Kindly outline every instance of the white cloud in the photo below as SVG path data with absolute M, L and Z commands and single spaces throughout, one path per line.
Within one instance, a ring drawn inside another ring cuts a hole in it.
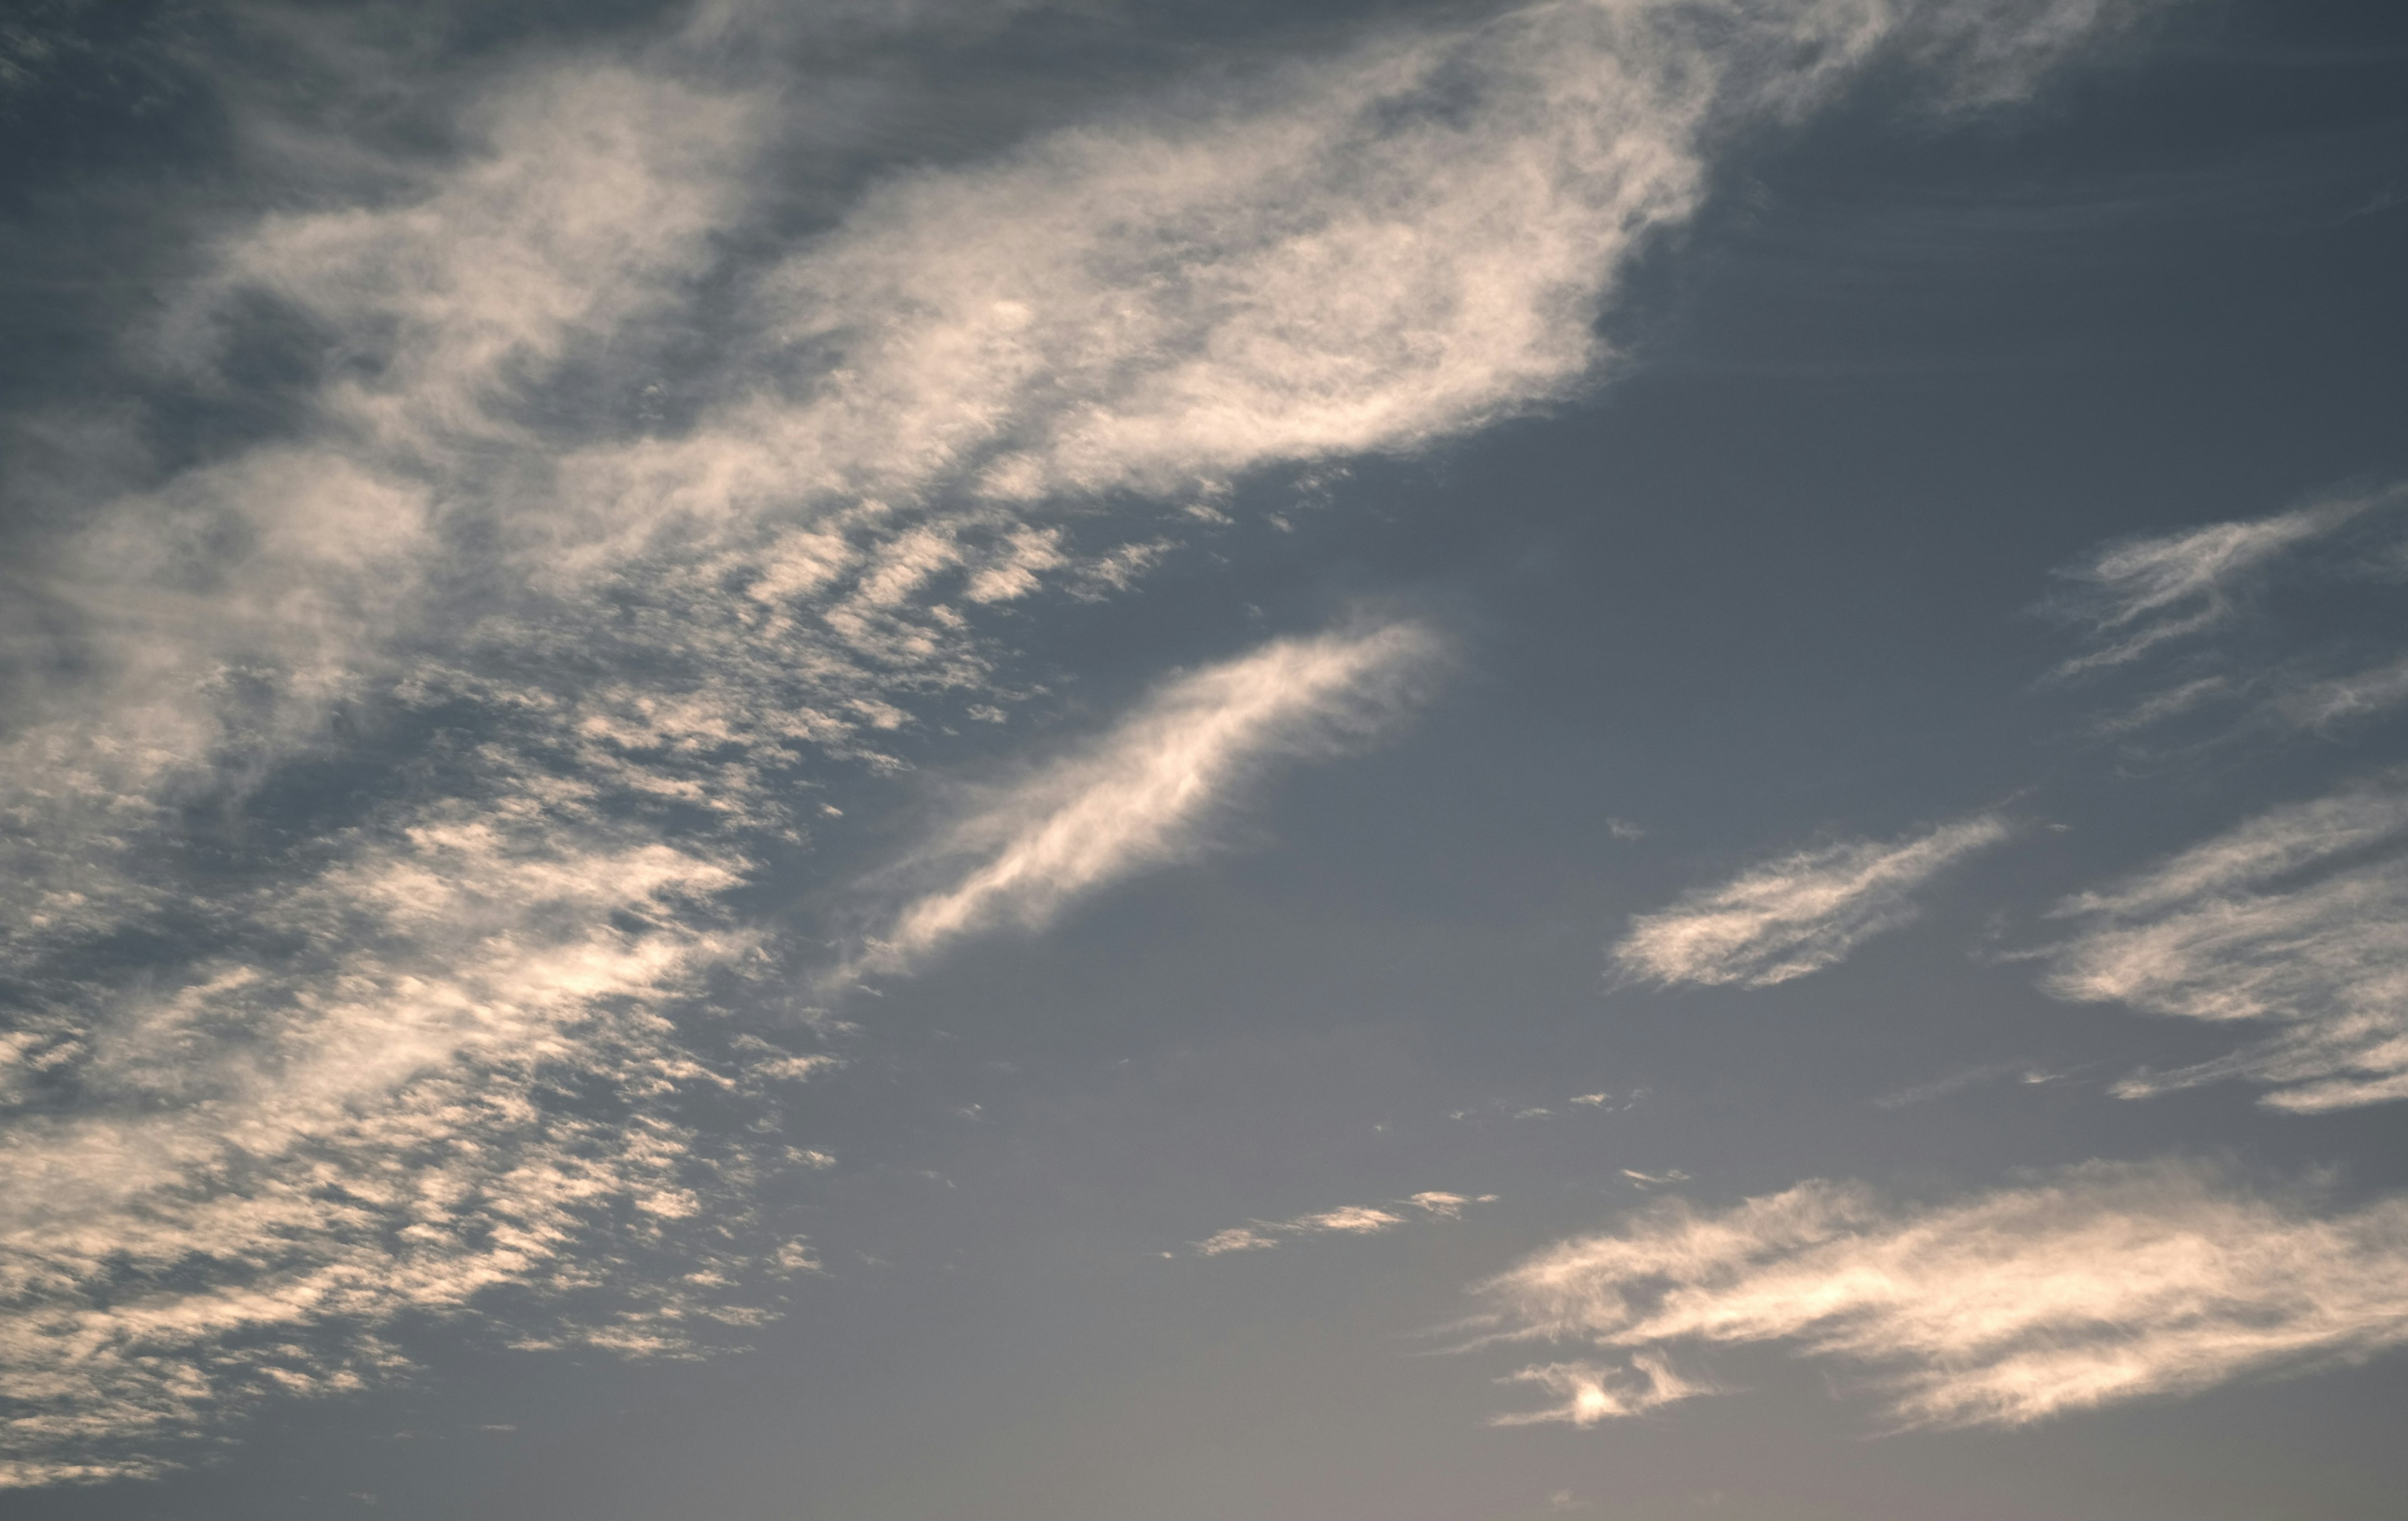
M 1349 1206 L 1274 1222 L 1254 1221 L 1245 1226 L 1227 1228 L 1193 1244 L 1197 1255 L 1210 1256 L 1242 1251 L 1265 1250 L 1279 1246 L 1284 1238 L 1317 1235 L 1370 1235 L 1383 1233 L 1414 1219 L 1459 1219 L 1468 1205 L 1495 1201 L 1497 1195 L 1466 1196 L 1440 1191 L 1423 1191 L 1388 1206 Z
M 2132 663 L 2162 646 L 2225 624 L 2282 561 L 2306 546 L 2330 538 L 2368 512 L 2401 501 L 2401 491 L 2396 489 L 2340 495 L 2264 518 L 2222 523 L 2111 544 L 2057 573 L 2069 584 L 2047 607 L 2059 616 L 2081 626 L 2091 648 L 2061 663 L 2053 673 L 2060 679 Z M 2193 701 L 2211 690 L 2194 682 L 2177 691 Z
M 2002 818 L 1985 813 L 1902 840 L 1842 842 L 1777 858 L 1717 888 L 1692 893 L 1664 911 L 1634 916 L 1628 933 L 1612 948 L 1611 956 L 1625 976 L 1663 983 L 1772 985 L 1833 966 L 1866 940 L 1909 922 L 1916 912 L 1911 895 L 1966 855 L 2008 839 L 2013 829 Z
M 275 163 L 277 211 L 206 234 L 211 262 L 146 343 L 200 393 L 237 390 L 236 340 L 284 332 L 316 372 L 263 443 L 147 481 L 111 434 L 40 564 L 72 632 L 23 655 L 0 756 L 2 966 L 47 1001 L 7 1039 L 0 1190 L 0 1390 L 23 1404 L 9 1482 L 148 1471 L 167 1439 L 273 1392 L 347 1389 L 401 1366 L 394 1324 L 528 1294 L 549 1305 L 519 1340 L 675 1352 L 698 1324 L 758 1314 L 701 1282 L 816 1260 L 772 1231 L 744 1249 L 746 1155 L 682 1122 L 680 1096 L 814 1077 L 821 1055 L 743 1051 L 707 1060 L 687 1002 L 768 953 L 724 902 L 757 856 L 800 841 L 809 768 L 893 770 L 943 706 L 1010 715 L 991 621 L 1068 596 L 1125 592 L 1206 517 L 1175 510 L 1245 472 L 1428 444 L 1573 392 L 1605 359 L 1591 328 L 1635 252 L 1696 208 L 1729 130 L 1802 111 L 1893 43 L 1969 101 L 2015 93 L 2099 11 L 2085 0 L 1997 7 L 1548 3 L 1461 29 L 1387 33 L 1351 51 L 1027 142 L 969 165 L 890 179 L 803 241 L 761 257 L 787 204 L 765 163 L 795 95 L 708 82 L 744 7 L 709 7 L 683 38 L 480 75 L 459 119 L 426 123 L 458 156 L 430 166 L 240 116 Z M 1175 685 L 1092 754 L 1010 794 L 968 829 L 985 865 L 907 908 L 889 944 L 912 956 L 982 923 L 1037 923 L 1073 894 L 1191 843 L 1202 810 L 1256 760 L 1348 740 L 1388 711 L 1429 651 L 1426 632 L 1399 627 L 1276 646 Z M 384 768 L 355 813 L 312 825 L 277 785 L 297 759 Z M 236 889 L 193 868 L 189 819 L 257 814 Z M 165 948 L 121 973 L 100 949 L 134 940 Z M 568 1089 L 609 1095 L 608 1122 L 567 1102 Z
M 123 977 L 89 1006 L 57 1005 L 0 1071 L 0 1389 L 15 1405 L 0 1484 L 156 1471 L 179 1439 L 267 1397 L 341 1392 L 408 1366 L 386 1335 L 398 1318 L 459 1315 L 498 1288 L 522 1291 L 514 1333 L 523 1343 L 588 1342 L 638 1354 L 689 1351 L 758 1316 L 742 1299 L 793 1263 L 748 1263 L 721 1227 L 748 1214 L 736 1183 L 752 1169 L 742 1142 L 698 1133 L 680 1114 L 687 1094 L 741 1099 L 735 1078 L 686 1048 L 670 1017 L 711 972 L 738 969 L 757 940 L 712 911 L 743 865 L 612 830 L 568 809 L 551 815 L 452 809 L 354 847 L 318 873 L 224 904 L 212 928 L 231 942 L 166 988 Z
M 2042 1181 L 1925 1209 L 1887 1205 L 1862 1186 L 1815 1182 L 1711 1213 L 1674 1201 L 1641 1214 L 1618 1232 L 1564 1241 L 1479 1287 L 1493 1307 L 1489 1341 L 1580 1342 L 1611 1355 L 1610 1360 L 1541 1364 L 1516 1375 L 1556 1394 L 1559 1405 L 1502 1419 L 1597 1423 L 1713 1391 L 1672 1368 L 1671 1352 L 1696 1357 L 1714 1347 L 1770 1342 L 1856 1372 L 1899 1427 L 2015 1426 L 2115 1401 L 2195 1391 L 2236 1378 L 2363 1357 L 2408 1341 L 2408 1200 L 2386 1198 L 2355 1211 L 2328 1211 L 2303 1196 L 2253 1190 L 2210 1168 L 2171 1160 L 2145 1164 L 2088 1163 Z
M 2082 933 L 2056 949 L 2045 989 L 2069 1000 L 2123 1003 L 2145 1012 L 2214 1021 L 2272 1023 L 2284 1027 L 2274 1039 L 2195 1068 L 2128 1079 L 2117 1091 L 2135 1097 L 2237 1076 L 2279 1085 L 2261 1101 L 2294 1112 L 2315 1112 L 2408 1097 L 2408 859 L 2398 848 L 2408 832 L 2408 791 L 2396 776 L 2379 783 L 2272 811 L 2114 888 L 2071 897 L 2057 911 L 2082 924 Z
M 1248 774 L 1270 757 L 1327 754 L 1372 735 L 1394 718 L 1443 650 L 1434 634 L 1419 624 L 1390 624 L 1363 632 L 1274 641 L 1254 653 L 1179 679 L 1123 721 L 1090 752 L 1054 766 L 1000 796 L 953 829 L 945 852 L 978 856 L 978 864 L 901 909 L 855 969 L 906 969 L 954 939 L 995 925 L 1040 926 L 1074 896 L 1133 870 L 1194 850 L 1197 826 Z
M 2408 656 L 2370 667 L 2298 685 L 2272 697 L 2272 708 L 2292 727 L 2326 732 L 2354 721 L 2396 709 L 2408 702 Z

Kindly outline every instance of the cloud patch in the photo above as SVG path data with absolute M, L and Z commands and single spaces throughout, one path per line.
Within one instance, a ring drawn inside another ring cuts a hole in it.
M 2374 783 L 2272 811 L 2114 887 L 2072 897 L 2056 911 L 2081 926 L 2075 937 L 2056 948 L 2043 988 L 2071 1001 L 2119 1003 L 2153 1013 L 2219 1022 L 2275 1025 L 2280 1034 L 2222 1058 L 2168 1073 L 2139 1073 L 2115 1090 L 2135 1098 L 2235 1077 L 2275 1086 L 2260 1102 L 2295 1112 L 2319 1112 L 2408 1098 L 2408 781 L 2396 773 Z
M 1293 1238 L 1319 1235 L 1369 1235 L 1383 1233 L 1416 1219 L 1459 1219 L 1468 1205 L 1495 1201 L 1497 1195 L 1465 1196 L 1440 1191 L 1425 1191 L 1385 1206 L 1350 1206 L 1274 1222 L 1256 1221 L 1221 1231 L 1192 1245 L 1196 1255 L 1209 1256 L 1273 1248 Z
M 1999 815 L 1984 814 L 1895 841 L 1847 841 L 1796 853 L 1754 868 L 1721 887 L 1694 892 L 1663 911 L 1634 916 L 1627 933 L 1609 953 L 1621 977 L 1657 984 L 1772 986 L 1837 964 L 1866 940 L 1910 922 L 1917 912 L 1912 895 L 1941 872 L 1971 854 L 2011 838 L 2012 826 Z
M 1716 1391 L 1671 1362 L 1723 1347 L 1770 1343 L 1831 1367 L 1880 1403 L 1894 1428 L 2013 1427 L 2133 1399 L 2190 1393 L 2242 1377 L 2361 1359 L 2408 1342 L 2408 1200 L 2391 1197 L 2353 1211 L 2326 1209 L 2308 1194 L 2254 1189 L 2210 1166 L 2165 1161 L 2085 1164 L 2044 1180 L 1933 1207 L 1894 1206 L 1861 1185 L 1814 1182 L 1713 1212 L 1670 1201 L 1608 1234 L 1564 1241 L 1480 1286 L 1494 1329 L 1484 1340 L 1585 1342 L 1607 1357 L 1535 1365 L 1513 1376 L 1557 1396 L 1558 1404 L 1498 1419 L 1593 1425 Z
M 1052 767 L 993 799 L 951 831 L 945 854 L 977 857 L 977 865 L 904 906 L 858 965 L 861 971 L 902 970 L 965 935 L 999 925 L 1031 928 L 1046 923 L 1074 897 L 1140 868 L 1197 850 L 1199 825 L 1245 779 L 1272 758 L 1332 754 L 1373 737 L 1398 717 L 1443 653 L 1443 642 L 1425 625 L 1398 623 L 1357 632 L 1275 641 L 1245 656 L 1197 671 L 1169 683 L 1085 753 Z

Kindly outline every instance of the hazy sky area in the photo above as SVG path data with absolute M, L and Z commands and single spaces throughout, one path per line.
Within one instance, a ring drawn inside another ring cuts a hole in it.
M 16 0 L 0 22 L 0 1514 L 28 1521 L 652 1521 L 2372 1520 L 2408 1494 L 2408 31 L 2385 0 L 894 0 L 324 4 Z

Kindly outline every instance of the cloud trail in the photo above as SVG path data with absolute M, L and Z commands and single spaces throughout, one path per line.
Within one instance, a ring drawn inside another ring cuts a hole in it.
M 1637 1216 L 1619 1232 L 1564 1241 L 1478 1287 L 1492 1307 L 1488 1341 L 1587 1342 L 1612 1358 L 1537 1365 L 1515 1375 L 1562 1398 L 1559 1406 L 1500 1419 L 1591 1425 L 1717 1391 L 1670 1360 L 1720 1347 L 1771 1343 L 1855 1372 L 1899 1428 L 2022 1425 L 2130 1399 L 2192 1393 L 2234 1379 L 2363 1358 L 2408 1342 L 2408 1200 L 2390 1197 L 2354 1211 L 2329 1211 L 2304 1195 L 2251 1189 L 2210 1166 L 2165 1161 L 2085 1164 L 2039 1182 L 1927 1208 L 1890 1206 L 1860 1185 L 1814 1182 L 1713 1212 L 1673 1202 Z
M 1716 888 L 1693 893 L 1664 911 L 1633 916 L 1630 930 L 1609 953 L 1623 976 L 1665 984 L 1770 986 L 1820 970 L 1842 960 L 1862 941 L 1909 922 L 1917 911 L 1911 896 L 1938 874 L 1970 854 L 2009 839 L 2013 827 L 1997 815 L 1980 815 L 1903 840 L 1842 842 L 1780 857 Z
M 1466 1196 L 1440 1191 L 1424 1191 L 1388 1206 L 1349 1206 L 1276 1222 L 1254 1221 L 1245 1226 L 1227 1228 L 1192 1245 L 1197 1256 L 1212 1256 L 1237 1252 L 1271 1249 L 1293 1237 L 1333 1234 L 1379 1235 L 1412 1220 L 1459 1219 L 1468 1205 L 1495 1201 L 1497 1195 Z
M 2285 1026 L 2275 1038 L 2197 1067 L 2128 1078 L 2116 1091 L 2134 1098 L 2234 1077 L 2278 1085 L 2260 1101 L 2293 1112 L 2321 1112 L 2408 1097 L 2408 858 L 2399 848 L 2408 833 L 2408 791 L 2396 774 L 2372 784 L 2270 811 L 2112 889 L 2071 897 L 2057 912 L 2084 927 L 2057 949 L 2042 987 L 2053 996 L 2073 1001 L 2117 1002 L 2150 1012 L 2220 1022 L 2264 1022 Z
M 2068 584 L 2044 609 L 2065 621 L 2080 625 L 2091 648 L 2059 664 L 2052 674 L 2058 680 L 2129 664 L 2166 645 L 2226 624 L 2286 558 L 2320 541 L 2329 540 L 2372 511 L 2395 505 L 2403 498 L 2398 487 L 2335 496 L 2264 518 L 2229 522 L 2110 544 L 2057 573 Z
M 957 879 L 903 907 L 854 969 L 900 971 L 953 940 L 996 924 L 1041 926 L 1073 897 L 1131 871 L 1195 850 L 1200 825 L 1243 779 L 1272 758 L 1331 754 L 1368 739 L 1397 718 L 1444 651 L 1433 631 L 1414 624 L 1391 624 L 1362 632 L 1274 641 L 1254 653 L 1179 679 L 1114 727 L 1092 752 L 1049 768 L 977 811 L 952 830 L 944 853 L 985 857 Z

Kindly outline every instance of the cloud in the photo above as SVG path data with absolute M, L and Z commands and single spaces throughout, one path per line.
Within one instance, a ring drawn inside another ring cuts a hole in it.
M 1916 913 L 1911 896 L 1932 878 L 1967 855 L 2010 838 L 2013 829 L 2002 818 L 1985 813 L 1904 840 L 1843 842 L 1786 855 L 1747 872 L 1722 887 L 1692 893 L 1664 911 L 1632 917 L 1630 930 L 1609 953 L 1624 976 L 1660 983 L 1770 986 L 1835 965 L 1866 940 L 1909 922 Z
M 1885 1094 L 1871 1100 L 1875 1107 L 1890 1111 L 1936 1100 L 1965 1089 L 2013 1076 L 2027 1084 L 2038 1084 L 2057 1081 L 2059 1076 L 2023 1060 L 1967 1066 L 1939 1078 Z
M 2346 724 L 2395 709 L 2408 702 L 2408 656 L 2362 669 L 2301 684 L 2274 696 L 2271 706 L 2290 727 L 2324 733 Z
M 742 865 L 609 829 L 565 808 L 552 817 L 511 817 L 458 809 L 345 852 L 320 871 L 225 906 L 212 926 L 230 942 L 165 988 L 122 975 L 91 1005 L 55 1003 L 15 1031 L 0 1072 L 0 1389 L 12 1404 L 0 1485 L 157 1471 L 183 1439 L 267 1399 L 344 1392 L 408 1369 L 388 1333 L 398 1320 L 457 1317 L 506 1289 L 519 1295 L 509 1338 L 522 1344 L 587 1344 L 635 1354 L 687 1354 L 757 1318 L 744 1301 L 796 1263 L 749 1260 L 728 1225 L 749 1221 L 747 1141 L 701 1132 L 683 1111 L 693 1098 L 745 1106 L 738 1064 L 687 1044 L 672 1019 L 713 974 L 739 971 L 758 939 L 712 911 Z
M 2331 1211 L 2300 1192 L 2253 1190 L 2211 1166 L 2165 1162 L 2086 1164 L 2036 1182 L 1928 1208 L 1888 1205 L 1861 1185 L 1813 1182 L 1712 1213 L 1672 1201 L 1636 1216 L 1619 1232 L 1564 1241 L 1478 1287 L 1492 1307 L 1488 1341 L 1582 1342 L 1612 1356 L 1606 1360 L 1539 1364 L 1514 1376 L 1558 1396 L 1559 1405 L 1500 1419 L 1585 1424 L 1636 1414 L 1715 1389 L 1670 1361 L 1728 1346 L 1769 1342 L 1852 1372 L 1898 1427 L 2016 1426 L 2131 1399 L 2193 1392 L 2238 1378 L 2362 1358 L 2408 1341 L 2408 1200 L 2388 1198 L 2354 1211 Z
M 1328 754 L 1370 737 L 1394 719 L 1443 651 L 1435 634 L 1418 624 L 1389 624 L 1362 632 L 1273 641 L 1252 653 L 1178 679 L 1121 723 L 1087 753 L 1058 763 L 995 799 L 952 830 L 946 854 L 979 856 L 978 865 L 904 907 L 860 964 L 860 970 L 903 970 L 959 937 L 996 925 L 1040 926 L 1075 896 L 1128 872 L 1195 850 L 1197 827 L 1240 782 L 1271 757 Z
M 2116 1091 L 2134 1098 L 2234 1077 L 2279 1085 L 2260 1101 L 2292 1112 L 2319 1112 L 2408 1097 L 2408 858 L 2399 848 L 2408 833 L 2408 786 L 2397 773 L 2368 785 L 2273 810 L 2114 887 L 2071 897 L 2056 911 L 2083 928 L 2055 950 L 2044 990 L 2066 1000 L 2122 1003 L 2145 1012 L 2220 1022 L 2272 1023 L 2285 1027 L 2274 1039 L 2195 1068 L 2127 1079 Z
M 2080 628 L 2090 648 L 2060 664 L 2052 674 L 2058 680 L 2130 664 L 2160 647 L 2226 624 L 2286 558 L 2311 545 L 2330 538 L 2370 512 L 2403 500 L 2400 487 L 2336 495 L 2268 517 L 2229 522 L 2112 543 L 2056 573 L 2067 584 L 2043 609 Z M 2211 690 L 2195 682 L 2154 700 L 2161 710 L 2142 721 L 2153 721 L 2207 695 Z
M 749 1214 L 748 1188 L 770 1164 L 824 1165 L 768 1135 L 759 1155 L 693 1116 L 825 1071 L 825 1054 L 738 1046 L 701 1002 L 790 954 L 731 906 L 767 862 L 794 861 L 837 785 L 874 787 L 961 717 L 1009 718 L 1026 698 L 995 629 L 1065 598 L 1128 594 L 1183 535 L 1228 531 L 1227 513 L 1184 513 L 1248 474 L 1422 448 L 1574 394 L 1609 361 L 1593 325 L 1650 239 L 1693 215 L 1733 134 L 1810 110 L 1885 50 L 1915 55 L 1944 100 L 2012 97 L 2103 14 L 2088 0 L 1996 6 L 1541 4 L 1463 27 L 1387 30 L 1347 50 L 1138 104 L 948 168 L 832 176 L 870 189 L 799 218 L 789 188 L 803 90 L 727 66 L 749 7 L 711 7 L 666 40 L 515 57 L 433 83 L 339 28 L 277 56 L 355 70 L 274 97 L 395 101 L 411 151 L 232 100 L 262 214 L 163 222 L 154 243 L 194 250 L 184 283 L 122 305 L 165 316 L 119 338 L 169 408 L 234 418 L 192 463 L 148 456 L 144 428 L 30 418 L 72 466 L 7 488 L 60 527 L 23 551 L 46 621 L 9 647 L 0 751 L 0 967 L 32 999 L 0 1066 L 0 1373 L 13 1484 L 156 1471 L 176 1440 L 270 1397 L 352 1388 L 406 1366 L 398 1327 L 423 1316 L 496 1315 L 515 1342 L 676 1354 L 761 1313 L 747 1275 L 810 1270 L 810 1252 Z M 886 954 L 910 958 L 984 924 L 1038 924 L 1079 891 L 1193 845 L 1204 811 L 1260 762 L 1352 742 L 1397 708 L 1433 645 L 1403 624 L 1281 644 L 1175 683 L 1092 753 L 1000 797 L 956 839 L 981 864 L 905 908 Z
M 1245 1226 L 1226 1229 L 1193 1244 L 1197 1255 L 1209 1256 L 1277 1247 L 1285 1238 L 1326 1234 L 1362 1235 L 1381 1234 L 1415 1219 L 1460 1219 L 1463 1210 L 1470 1204 L 1495 1201 L 1497 1195 L 1466 1196 L 1440 1191 L 1424 1191 L 1388 1207 L 1349 1206 L 1277 1222 L 1254 1221 Z

